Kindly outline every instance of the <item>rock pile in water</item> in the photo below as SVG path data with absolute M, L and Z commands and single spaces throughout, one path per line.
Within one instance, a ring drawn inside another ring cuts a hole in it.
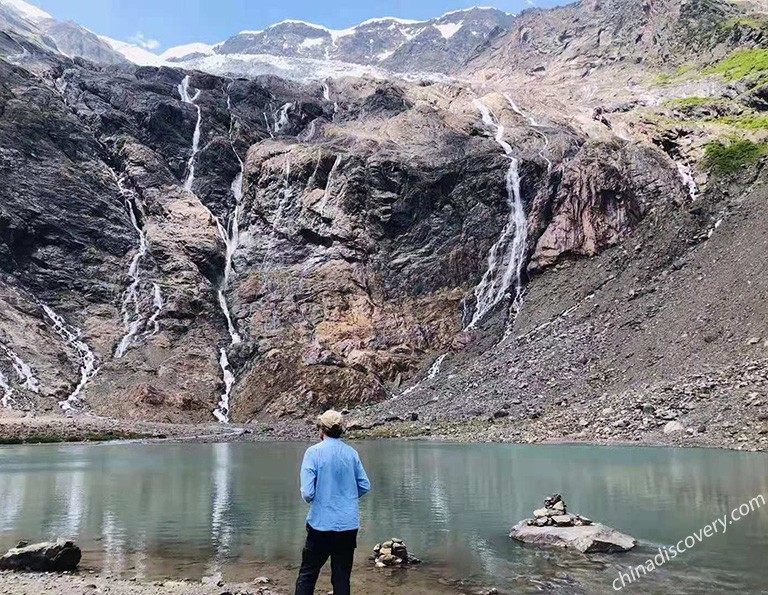
M 373 550 L 373 554 L 372 558 L 377 568 L 393 567 L 417 564 L 421 562 L 419 559 L 414 557 L 409 554 L 406 546 L 402 539 L 392 538 L 392 539 L 376 545 Z
M 533 514 L 535 518 L 526 520 L 528 525 L 540 527 L 551 526 L 566 527 L 591 525 L 593 521 L 580 515 L 567 514 L 566 505 L 560 494 L 554 494 L 544 500 L 544 508 L 536 509 Z
M 545 507 L 534 511 L 534 518 L 522 520 L 511 529 L 510 537 L 520 542 L 542 546 L 552 546 L 575 550 L 585 553 L 616 553 L 628 551 L 637 545 L 637 541 L 632 537 L 609 527 L 599 524 L 579 515 L 568 514 L 565 503 L 559 493 L 545 499 Z

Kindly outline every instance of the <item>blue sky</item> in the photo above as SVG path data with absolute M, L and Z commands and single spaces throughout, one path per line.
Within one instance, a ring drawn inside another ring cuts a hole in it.
M 213 43 L 221 41 L 242 30 L 258 30 L 284 19 L 296 19 L 312 22 L 333 28 L 345 28 L 372 17 L 391 16 L 413 19 L 429 19 L 449 11 L 478 5 L 491 5 L 508 12 L 518 12 L 532 4 L 525 0 L 268 0 L 27 0 L 61 20 L 72 20 L 100 34 L 127 41 L 142 41 L 146 48 L 158 51 L 177 45 L 198 41 Z M 530 0 L 542 8 L 564 3 L 568 0 Z

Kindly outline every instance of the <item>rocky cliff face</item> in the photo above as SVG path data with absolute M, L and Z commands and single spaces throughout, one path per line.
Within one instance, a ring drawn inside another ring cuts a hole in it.
M 641 381 L 642 373 L 617 379 L 615 360 L 627 325 L 640 324 L 631 306 L 617 307 L 626 291 L 634 301 L 665 286 L 676 262 L 704 241 L 722 202 L 723 187 L 696 204 L 679 130 L 673 135 L 634 103 L 609 109 L 606 93 L 590 91 L 589 76 L 573 112 L 554 109 L 547 87 L 494 86 L 495 70 L 484 84 L 414 83 L 348 78 L 307 85 L 270 77 L 236 79 L 166 67 L 109 66 L 63 59 L 30 39 L 0 37 L 0 155 L 0 259 L 0 386 L 4 406 L 53 410 L 89 408 L 104 415 L 176 421 L 246 421 L 256 416 L 305 416 L 331 405 L 341 408 L 384 401 L 414 385 L 436 359 L 455 370 L 448 375 L 433 367 L 429 381 L 396 402 L 400 406 L 431 411 L 429 388 L 439 385 L 463 417 L 503 404 L 511 376 L 531 411 L 551 404 L 567 381 L 577 390 L 620 390 Z M 528 12 L 547 30 L 557 31 L 563 15 L 610 11 L 646 22 L 642 8 L 586 3 L 550 13 Z M 578 88 L 563 64 L 550 77 L 551 89 Z M 586 312 L 605 286 L 611 286 L 595 315 Z M 585 310 L 578 327 L 570 327 L 572 308 Z M 638 343 L 626 357 L 632 362 L 647 346 Z M 518 82 L 530 73 L 513 71 L 505 81 Z M 664 306 L 644 297 L 647 313 Z M 631 125 L 634 140 L 618 136 Z M 568 336 L 548 333 L 562 324 Z
M 44 355 L 30 338 L 6 341 L 39 377 L 42 405 L 51 407 L 76 392 L 84 354 L 45 318 L 45 303 L 72 328 L 83 328 L 82 341 L 94 354 L 98 371 L 70 402 L 121 415 L 209 418 L 223 391 L 220 348 L 236 381 L 226 412 L 239 421 L 259 413 L 302 414 L 329 403 L 339 406 L 380 400 L 432 355 L 450 348 L 466 323 L 466 312 L 474 307 L 472 289 L 488 267 L 487 256 L 503 231 L 508 209 L 505 160 L 467 90 L 441 85 L 418 86 L 348 80 L 321 88 L 265 79 L 250 82 L 191 75 L 183 98 L 183 72 L 162 68 L 106 68 L 61 63 L 51 57 L 39 75 L 6 64 L 4 120 L 10 194 L 3 197 L 4 269 L 9 287 L 24 304 L 18 316 L 50 337 Z M 590 148 L 573 132 L 552 130 L 553 143 L 563 154 L 541 154 L 534 133 L 499 94 L 483 99 L 506 122 L 522 148 L 523 193 L 533 212 L 531 253 L 541 266 L 570 251 L 592 253 L 626 233 L 648 208 L 641 191 L 623 196 L 624 179 L 638 156 L 619 157 L 614 169 L 592 185 L 596 221 L 580 236 L 560 233 L 579 218 L 573 203 L 583 198 L 578 179 L 591 176 Z M 568 170 L 546 166 L 572 152 L 577 156 Z M 238 341 L 231 340 L 218 292 L 225 300 Z M 200 147 L 192 153 L 197 126 Z

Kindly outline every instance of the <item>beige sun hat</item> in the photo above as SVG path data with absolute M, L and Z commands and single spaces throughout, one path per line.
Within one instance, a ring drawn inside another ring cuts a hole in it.
M 320 426 L 327 429 L 332 429 L 336 427 L 343 429 L 344 427 L 344 418 L 342 414 L 334 410 L 328 410 L 318 417 Z

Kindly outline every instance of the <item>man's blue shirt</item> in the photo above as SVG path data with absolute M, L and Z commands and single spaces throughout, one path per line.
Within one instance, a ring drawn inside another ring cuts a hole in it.
M 305 453 L 301 468 L 301 494 L 304 500 L 311 505 L 306 522 L 314 529 L 320 531 L 347 531 L 359 529 L 359 499 L 370 491 L 370 483 L 357 452 L 340 440 L 326 437 L 323 441 L 309 448 Z

